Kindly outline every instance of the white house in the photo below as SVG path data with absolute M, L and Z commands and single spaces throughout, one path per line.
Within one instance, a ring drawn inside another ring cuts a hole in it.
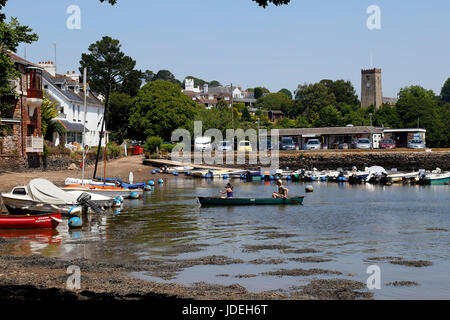
M 84 113 L 84 94 L 82 86 L 79 81 L 79 76 L 75 72 L 64 75 L 56 74 L 53 63 L 38 63 L 45 70 L 43 74 L 43 88 L 50 98 L 58 104 L 59 115 L 52 121 L 58 121 L 65 127 L 66 131 L 65 136 L 61 137 L 55 132 L 53 138 L 55 145 L 62 143 L 66 145 L 70 145 L 76 142 L 81 145 L 98 146 L 104 110 L 104 105 L 96 96 L 89 91 L 89 85 L 87 89 L 88 92 L 86 100 L 87 106 L 85 129 L 83 125 Z M 86 129 L 86 134 L 83 140 L 83 133 Z

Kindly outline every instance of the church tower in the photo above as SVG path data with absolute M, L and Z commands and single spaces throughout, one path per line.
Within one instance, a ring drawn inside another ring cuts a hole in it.
M 361 88 L 361 107 L 368 107 L 372 105 L 377 109 L 383 104 L 382 86 L 381 69 L 372 69 L 364 70 L 364 69 L 360 72 L 362 73 Z

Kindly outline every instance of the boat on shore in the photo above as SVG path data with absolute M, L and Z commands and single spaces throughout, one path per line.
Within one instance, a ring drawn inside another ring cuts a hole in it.
M 81 213 L 82 209 L 80 205 L 79 198 L 85 193 L 78 190 L 73 190 L 70 192 L 66 192 L 49 181 L 44 179 L 32 179 L 28 185 L 14 187 L 10 193 L 2 193 L 1 197 L 4 205 L 9 212 L 14 215 L 20 215 L 46 213 L 60 212 L 64 215 L 75 214 Z M 89 200 L 101 207 L 111 207 L 113 204 L 113 198 L 95 195 L 88 193 Z
M 283 198 L 230 198 L 208 197 L 198 197 L 199 203 L 203 206 L 235 206 L 258 205 L 302 205 L 304 198 L 304 196 L 295 196 L 297 197 Z
M 450 172 L 447 172 L 441 173 L 440 170 L 437 170 L 431 173 L 421 173 L 418 180 L 419 180 L 418 183 L 422 185 L 444 185 L 450 183 Z
M 45 214 L 23 215 L 18 215 L 0 214 L 0 229 L 52 229 L 57 228 L 58 224 L 62 222 L 61 217 L 61 213 L 53 213 L 49 214 Z

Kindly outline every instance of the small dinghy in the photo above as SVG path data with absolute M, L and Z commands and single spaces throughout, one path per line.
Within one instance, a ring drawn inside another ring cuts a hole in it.
M 62 222 L 61 217 L 61 213 L 55 213 L 51 214 L 45 214 L 23 215 L 16 215 L 0 214 L 0 229 L 53 229 L 57 227 L 60 222 Z
M 207 197 L 198 197 L 199 202 L 203 206 L 234 206 L 257 205 L 302 205 L 304 197 L 302 196 L 297 197 L 283 198 L 229 198 Z

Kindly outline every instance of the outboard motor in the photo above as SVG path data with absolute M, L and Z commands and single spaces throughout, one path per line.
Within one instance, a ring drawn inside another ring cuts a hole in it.
M 102 214 L 104 211 L 98 204 L 92 201 L 91 200 L 91 195 L 87 193 L 83 193 L 78 197 L 77 201 L 79 205 L 83 207 L 83 211 L 86 209 L 91 208 L 94 212 L 98 214 Z

